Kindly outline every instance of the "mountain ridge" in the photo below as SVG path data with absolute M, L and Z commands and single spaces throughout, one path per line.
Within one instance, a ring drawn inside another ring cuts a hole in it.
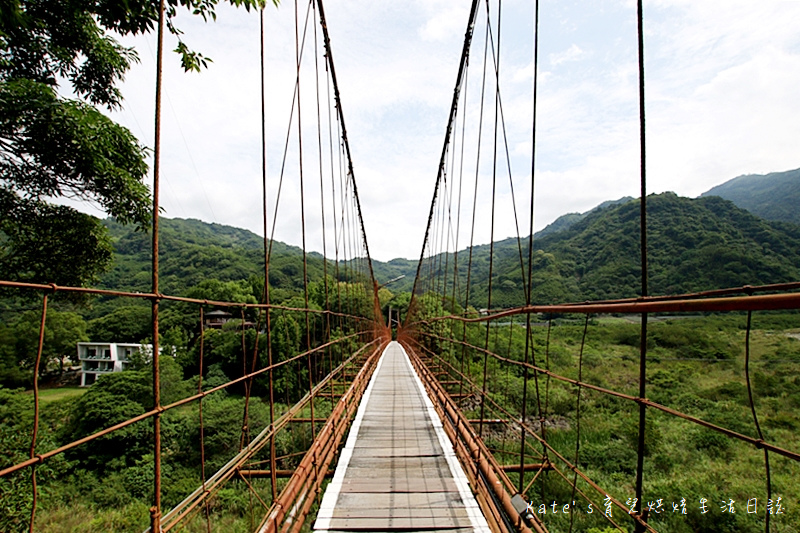
M 800 226 L 791 223 L 765 220 L 718 196 L 708 195 L 693 199 L 670 193 L 648 195 L 649 274 L 651 294 L 674 294 L 736 286 L 785 282 L 800 280 Z M 570 224 L 534 239 L 533 264 L 533 302 L 541 304 L 638 296 L 640 274 L 639 259 L 639 200 L 625 197 L 588 211 Z M 247 230 L 189 219 L 163 219 L 160 248 L 162 291 L 176 294 L 208 278 L 226 281 L 255 279 L 263 276 L 263 238 Z M 150 236 L 110 221 L 105 221 L 112 237 L 116 260 L 112 271 L 102 277 L 101 287 L 144 292 L 150 289 Z M 525 304 L 523 275 L 527 256 L 527 238 L 518 243 L 516 236 L 493 243 L 492 307 L 508 307 Z M 274 241 L 270 270 L 270 286 L 292 292 L 303 289 L 301 248 Z M 387 287 L 393 294 L 412 290 L 418 262 L 399 258 L 384 262 L 373 259 L 373 267 L 378 284 L 405 275 Z M 470 304 L 481 308 L 488 304 L 489 243 L 472 247 Z M 437 255 L 433 269 L 439 273 L 447 267 L 451 281 L 439 291 L 452 295 L 452 276 L 455 253 Z M 457 301 L 465 301 L 467 259 L 470 248 L 458 251 L 459 277 Z M 322 279 L 324 264 L 320 254 L 307 254 L 309 281 Z
M 747 210 L 767 220 L 780 221 L 800 224 L 800 169 L 764 174 L 749 174 L 738 176 L 712 188 L 700 195 L 699 197 L 718 196 L 731 201 L 739 207 Z

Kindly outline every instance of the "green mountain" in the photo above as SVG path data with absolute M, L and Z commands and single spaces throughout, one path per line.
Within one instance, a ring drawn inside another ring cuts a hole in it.
M 412 290 L 416 273 L 418 260 L 396 258 L 386 262 L 373 260 L 373 268 L 374 274 L 379 285 L 387 282 L 401 276 L 406 276 L 386 286 L 392 293 L 409 292 Z
M 717 186 L 702 194 L 701 197 L 712 196 L 718 196 L 731 201 L 739 207 L 747 210 L 765 219 L 800 224 L 800 169 L 781 172 L 777 172 L 764 175 L 742 175 Z
M 246 280 L 252 276 L 263 278 L 264 266 L 262 237 L 248 230 L 194 219 L 160 218 L 159 264 L 161 293 L 179 295 L 206 279 L 217 279 L 224 282 Z M 151 288 L 151 234 L 136 231 L 130 226 L 123 226 L 112 219 L 102 221 L 108 229 L 115 252 L 113 269 L 102 276 L 98 287 L 106 289 L 137 292 L 149 292 Z M 270 270 L 270 283 L 273 288 L 295 291 L 302 290 L 302 248 L 273 240 Z M 395 259 L 388 262 L 374 261 L 375 274 L 379 284 L 404 274 L 407 276 L 389 286 L 393 292 L 411 291 L 418 262 L 404 259 Z M 322 280 L 324 268 L 322 255 L 312 251 L 306 255 L 309 281 Z M 339 277 L 345 281 L 348 276 L 344 262 L 340 262 Z M 328 273 L 334 275 L 335 263 L 329 259 Z
M 668 193 L 648 196 L 649 285 L 651 295 L 684 293 L 719 288 L 800 280 L 800 225 L 764 220 L 718 196 L 704 196 L 693 200 Z M 590 210 L 566 227 L 534 239 L 533 302 L 540 304 L 638 296 L 640 283 L 639 250 L 639 201 L 626 199 Z M 262 238 L 246 230 L 192 220 L 162 219 L 161 261 L 160 265 L 162 292 L 176 295 L 208 278 L 230 281 L 259 277 L 263 271 Z M 150 236 L 107 221 L 116 252 L 115 268 L 102 279 L 103 288 L 147 292 L 150 286 Z M 492 307 L 510 307 L 525 303 L 522 262 L 527 262 L 527 240 L 511 238 L 495 242 L 492 284 Z M 270 280 L 271 286 L 293 292 L 302 288 L 302 250 L 276 241 L 273 246 Z M 394 293 L 412 290 L 417 265 L 415 260 L 395 259 L 388 262 L 372 261 L 379 285 L 399 276 L 406 276 L 387 287 Z M 488 300 L 489 245 L 474 246 L 469 304 L 485 308 Z M 455 258 L 453 253 L 434 258 L 434 267 L 428 263 L 424 268 L 450 272 L 446 294 L 452 294 L 452 271 Z M 469 248 L 458 252 L 459 277 L 458 300 L 464 303 Z M 309 280 L 322 279 L 323 259 L 317 254 L 308 254 Z
M 755 285 L 800 280 L 800 227 L 763 220 L 719 197 L 692 199 L 680 197 L 672 193 L 648 196 L 648 236 L 649 282 L 651 294 L 671 294 L 744 285 Z M 594 213 L 563 234 L 539 240 L 541 248 L 555 255 L 567 268 L 565 273 L 577 281 L 582 297 L 588 299 L 636 296 L 639 285 L 639 201 L 632 201 L 615 207 Z
M 394 293 L 412 291 L 417 268 L 417 260 L 397 258 L 386 262 L 373 260 L 373 268 L 375 276 L 379 284 L 383 283 L 401 276 L 405 277 L 392 283 L 387 287 Z M 630 201 L 632 197 L 624 197 L 617 200 L 606 201 L 588 211 L 581 213 L 569 213 L 561 216 L 544 228 L 534 234 L 534 238 L 538 239 L 550 234 L 566 230 L 576 223 L 584 219 L 591 213 Z M 444 254 L 439 260 L 441 269 L 447 268 L 451 273 L 453 266 L 453 254 L 449 254 L 450 259 L 445 262 Z M 468 262 L 468 249 L 460 251 L 458 260 L 461 265 L 460 271 L 465 268 Z M 504 243 L 514 243 L 515 257 L 510 257 L 510 261 L 516 258 L 518 264 L 519 253 L 515 239 L 507 239 Z M 488 255 L 488 244 L 474 247 L 477 252 L 484 249 Z M 483 260 L 479 253 L 475 259 L 479 264 L 483 266 Z M 488 262 L 486 262 L 487 270 L 482 279 L 482 283 L 485 283 L 485 279 L 488 274 Z M 506 282 L 507 287 L 511 286 Z
M 159 265 L 161 293 L 170 294 L 181 294 L 185 289 L 196 285 L 205 279 L 213 278 L 222 281 L 234 281 L 247 279 L 251 276 L 264 276 L 263 238 L 247 230 L 218 224 L 211 224 L 192 219 L 176 219 L 160 218 Z M 129 226 L 123 226 L 108 218 L 104 223 L 109 230 L 115 252 L 115 263 L 113 269 L 101 278 L 100 288 L 130 291 L 149 292 L 151 285 L 151 234 L 135 231 Z M 270 273 L 270 282 L 273 287 L 287 289 L 302 288 L 302 249 L 274 240 Z M 307 254 L 309 280 L 321 279 L 323 274 L 323 260 L 318 254 Z
M 648 196 L 649 289 L 651 295 L 684 293 L 750 284 L 756 285 L 800 280 L 800 226 L 764 220 L 719 197 L 684 198 L 671 193 Z M 639 201 L 635 200 L 594 211 L 567 229 L 552 233 L 534 241 L 533 303 L 543 303 L 633 297 L 639 294 L 640 281 L 639 226 Z M 524 304 L 523 281 L 519 243 L 513 238 L 495 243 L 492 283 L 492 307 L 509 307 Z M 470 302 L 476 307 L 485 307 L 488 297 L 489 245 L 474 246 Z M 460 269 L 459 284 L 460 302 L 464 301 L 466 273 Z M 459 252 L 459 263 L 463 265 L 468 254 L 467 250 Z M 527 260 L 526 242 L 522 242 L 522 257 Z
M 568 213 L 559 217 L 550 224 L 538 232 L 534 233 L 534 238 L 540 238 L 556 232 L 568 229 L 576 223 L 582 220 L 592 212 L 633 200 L 633 197 L 624 197 L 617 200 L 606 201 L 602 203 L 590 210 L 582 213 Z

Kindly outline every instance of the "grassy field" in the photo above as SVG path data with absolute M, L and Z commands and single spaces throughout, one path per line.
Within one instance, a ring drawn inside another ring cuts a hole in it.
M 797 533 L 800 522 L 800 463 L 770 452 L 771 493 L 768 498 L 765 453 L 751 444 L 652 408 L 647 410 L 643 497 L 644 507 L 653 506 L 649 522 L 659 532 L 754 533 L 765 530 L 765 512 L 771 496 L 774 513 L 779 496 L 782 513 L 771 515 L 770 532 Z M 548 423 L 547 442 L 601 487 L 601 493 L 579 478 L 577 492 L 556 472 L 543 473 L 525 495 L 531 501 L 549 506 L 540 516 L 552 533 L 600 531 L 609 526 L 599 511 L 607 494 L 625 504 L 635 495 L 638 406 L 632 402 L 581 387 L 578 415 L 578 387 L 553 379 L 540 378 L 539 390 Z M 753 438 L 759 437 L 749 399 L 745 364 L 746 316 L 740 315 L 655 319 L 648 325 L 647 398 L 675 410 Z M 585 336 L 583 318 L 555 320 L 547 340 L 547 328 L 539 327 L 532 331 L 537 363 L 567 377 L 637 397 L 638 387 L 640 325 L 620 316 L 590 319 Z M 800 314 L 753 314 L 750 347 L 749 375 L 755 410 L 765 441 L 788 450 L 800 452 L 800 341 L 797 337 Z M 489 359 L 488 386 L 492 398 L 513 413 L 520 413 L 523 380 L 519 368 Z M 517 360 L 524 347 L 524 327 L 512 326 L 491 329 L 490 350 Z M 497 456 L 503 463 L 519 463 L 519 433 L 497 431 L 488 438 L 490 448 L 511 451 Z M 473 382 L 482 383 L 483 355 L 477 352 L 466 358 Z M 537 410 L 534 378 L 528 384 L 529 419 L 533 424 Z M 632 531 L 632 521 L 617 507 L 612 516 L 625 531 Z M 486 326 L 474 328 L 471 338 L 474 345 L 483 346 Z M 575 475 L 551 453 L 550 458 L 571 481 Z M 535 451 L 542 449 L 532 441 L 530 462 L 540 462 Z M 581 491 L 595 501 L 591 514 Z M 504 413 L 487 411 L 487 418 L 504 418 Z M 564 503 L 579 511 L 563 514 Z M 552 513 L 551 502 L 557 502 L 562 512 Z M 469 411 L 466 416 L 479 418 L 478 409 Z
M 39 397 L 41 402 L 45 403 L 49 403 L 65 399 L 76 399 L 82 396 L 88 389 L 79 387 L 58 387 L 54 388 L 39 389 Z M 32 390 L 27 393 L 32 395 Z

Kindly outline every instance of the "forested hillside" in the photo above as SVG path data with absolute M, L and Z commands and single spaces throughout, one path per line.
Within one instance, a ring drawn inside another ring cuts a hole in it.
M 670 193 L 648 196 L 648 237 L 650 294 L 673 294 L 750 284 L 755 285 L 800 280 L 800 226 L 785 223 L 765 221 L 719 197 L 686 198 Z M 639 201 L 629 202 L 593 211 L 567 229 L 552 233 L 534 241 L 533 302 L 541 304 L 585 300 L 630 297 L 638 295 L 640 274 L 639 237 Z M 492 289 L 492 307 L 508 307 L 524 304 L 519 243 L 513 238 L 495 243 Z M 489 245 L 474 247 L 470 302 L 477 307 L 486 306 L 488 294 Z M 466 271 L 460 272 L 460 290 L 466 287 Z M 459 264 L 463 266 L 468 253 L 467 249 L 460 252 Z M 527 257 L 527 240 L 521 243 L 523 257 Z
M 800 225 L 766 221 L 724 199 L 714 196 L 691 199 L 668 193 L 648 196 L 648 233 L 650 294 L 674 294 L 749 284 L 754 285 L 800 280 Z M 607 203 L 571 219 L 569 224 L 534 239 L 533 301 L 538 304 L 637 296 L 639 288 L 639 200 L 624 199 Z M 262 238 L 248 231 L 194 220 L 166 219 L 162 223 L 161 278 L 164 292 L 178 294 L 208 278 L 224 282 L 246 280 L 263 272 Z M 150 237 L 107 221 L 117 258 L 114 269 L 102 279 L 102 287 L 144 291 L 149 289 Z M 491 307 L 506 307 L 524 304 L 520 255 L 527 258 L 527 242 L 511 238 L 495 242 Z M 290 291 L 302 288 L 302 250 L 276 241 L 273 245 L 270 282 L 275 289 Z M 397 258 L 388 262 L 372 261 L 379 285 L 399 276 L 406 276 L 387 287 L 393 294 L 412 290 L 417 261 Z M 489 245 L 480 245 L 473 248 L 470 304 L 478 308 L 488 304 Z M 469 249 L 459 250 L 460 302 L 464 301 Z M 323 264 L 320 254 L 308 254 L 309 281 L 322 280 Z M 437 258 L 438 268 L 452 270 L 453 256 Z M 328 271 L 333 273 L 334 265 L 331 260 Z
M 263 253 L 263 238 L 249 231 L 234 227 L 207 223 L 192 219 L 172 219 L 162 218 L 160 222 L 160 284 L 164 293 L 175 294 L 208 278 L 230 281 L 246 279 L 252 275 L 263 275 L 264 268 Z M 150 289 L 151 265 L 151 235 L 122 226 L 110 219 L 104 221 L 112 238 L 115 255 L 114 268 L 102 277 L 100 287 L 105 288 L 146 292 Z M 302 249 L 275 240 L 272 244 L 272 259 L 270 277 L 271 285 L 278 288 L 302 287 Z M 316 254 L 308 254 L 309 279 L 321 279 L 323 268 L 321 257 Z
M 800 280 L 800 226 L 763 220 L 719 197 L 688 199 L 668 193 L 648 197 L 651 294 L 672 293 L 738 285 Z M 43 531 L 71 531 L 90 521 L 98 530 L 140 531 L 146 528 L 152 483 L 151 432 L 139 424 L 77 454 L 68 453 L 36 470 L 43 488 L 36 526 Z M 743 348 L 744 316 L 722 320 L 713 316 L 654 323 L 648 345 L 653 356 L 649 389 L 654 399 L 746 434 L 753 427 L 743 422 L 749 414 L 737 361 Z M 636 296 L 639 282 L 639 202 L 635 200 L 592 211 L 569 227 L 534 240 L 534 302 L 545 303 Z M 191 220 L 164 220 L 161 241 L 163 291 L 180 296 L 255 303 L 263 289 L 262 239 L 249 231 Z M 730 497 L 742 502 L 754 491 L 748 461 L 733 461 L 748 451 L 742 443 L 712 437 L 679 421 L 654 418 L 648 432 L 655 437 L 647 461 L 659 467 L 650 478 L 660 498 Z M 267 337 L 235 320 L 221 329 L 206 330 L 200 344 L 197 307 L 165 300 L 160 308 L 161 345 L 176 357 L 162 358 L 162 402 L 174 401 L 196 391 L 202 345 L 205 388 L 240 377 L 246 353 L 266 354 Z M 43 403 L 40 449 L 51 449 L 146 411 L 152 404 L 152 370 L 141 360 L 129 371 L 105 375 L 88 390 L 49 388 L 52 399 Z M 767 439 L 796 450 L 798 421 L 785 408 L 798 406 L 797 314 L 758 314 L 752 335 L 755 392 L 761 403 Z M 0 443 L 0 462 L 12 465 L 29 457 L 32 395 L 14 387 L 30 388 L 40 314 L 38 301 L 4 311 L 0 331 Z M 72 304 L 56 301 L 48 312 L 42 378 L 57 377 L 64 354 L 74 356 L 75 343 L 84 339 L 147 342 L 151 329 L 149 302 L 118 298 Z M 584 406 L 581 465 L 605 485 L 614 486 L 621 472 L 631 478 L 635 423 L 623 405 L 587 396 Z M 601 386 L 619 386 L 626 393 L 635 380 L 638 325 L 615 317 L 591 320 L 584 362 L 585 378 Z M 169 450 L 163 504 L 170 508 L 203 482 L 198 471 L 200 426 L 194 411 L 176 409 L 163 415 L 164 450 Z M 209 395 L 204 406 L 205 461 L 210 471 L 224 463 L 240 443 L 243 385 Z M 115 267 L 101 282 L 107 288 L 149 292 L 150 237 L 107 221 L 116 254 Z M 346 283 L 350 264 L 339 264 L 340 284 L 329 277 L 326 298 L 322 257 L 309 253 L 309 306 L 322 308 L 327 300 L 342 299 L 341 308 L 367 315 L 373 303 L 363 285 Z M 325 322 L 315 315 L 308 321 L 301 311 L 274 311 L 270 327 L 271 355 L 281 362 L 309 348 L 308 339 L 323 339 Z M 492 308 L 523 304 L 520 255 L 527 256 L 526 242 L 508 239 L 495 243 Z M 302 251 L 275 241 L 270 276 L 274 303 L 304 307 Z M 573 371 L 583 326 L 561 318 L 550 329 L 531 328 L 537 350 L 549 349 L 551 368 L 566 375 Z M 398 259 L 374 265 L 379 284 L 401 275 L 407 276 L 379 291 L 382 305 L 407 306 L 409 293 L 396 294 L 412 285 L 417 262 Z M 660 516 L 664 531 L 757 531 L 752 515 L 737 512 L 721 529 L 712 517 L 696 513 L 686 517 Z M 577 427 L 570 386 L 553 383 L 549 406 L 561 426 L 551 429 L 555 445 L 565 454 Z M 0 513 L 0 531 L 26 531 L 30 493 L 27 475 L 0 487 L 8 495 L 8 513 Z M 284 411 L 304 393 L 309 376 L 307 367 L 285 365 L 274 373 L 276 408 Z M 212 510 L 221 522 L 247 523 L 247 487 L 239 485 L 220 496 Z M 473 248 L 470 305 L 483 308 L 487 302 L 489 245 Z M 523 377 L 492 364 L 488 373 L 491 389 L 504 391 L 499 399 L 507 405 L 520 405 Z M 508 333 L 490 337 L 490 349 L 508 358 L 522 353 L 527 332 L 511 320 Z M 258 428 L 268 424 L 267 377 L 254 379 L 248 419 Z M 276 442 L 280 468 L 290 470 L 297 466 L 300 437 Z M 796 466 L 789 465 L 775 479 L 776 493 L 795 494 Z M 689 465 L 696 483 L 674 488 L 675 464 Z M 469 325 L 464 332 L 475 345 L 487 339 L 484 324 Z M 445 313 L 442 298 L 429 294 L 420 300 L 438 314 Z M 464 291 L 469 250 L 459 251 L 460 290 Z M 332 335 L 339 337 L 354 332 L 344 323 Z M 500 449 L 504 436 L 489 434 L 487 439 Z M 714 489 L 723 468 L 728 486 Z M 466 372 L 479 377 L 481 365 L 469 364 Z M 552 478 L 546 489 L 554 495 L 560 488 Z M 256 312 L 243 315 L 244 320 L 258 322 Z M 793 507 L 784 522 L 797 521 Z M 453 268 L 452 256 L 438 263 Z M 317 412 L 325 416 L 328 403 Z
M 160 219 L 160 284 L 164 294 L 179 294 L 207 279 L 217 279 L 224 282 L 246 280 L 252 276 L 263 277 L 264 268 L 263 253 L 263 238 L 248 230 L 191 219 Z M 151 284 L 151 235 L 121 225 L 109 218 L 103 222 L 109 230 L 115 254 L 113 269 L 101 278 L 100 288 L 148 292 Z M 278 291 L 302 290 L 302 248 L 273 240 L 270 269 L 270 286 Z M 407 276 L 389 286 L 393 293 L 411 291 L 418 261 L 398 258 L 387 262 L 373 261 L 374 271 L 379 284 L 402 275 Z M 321 254 L 311 251 L 306 255 L 309 281 L 318 281 L 323 278 L 324 266 Z M 348 266 L 343 260 L 339 266 L 339 280 L 348 281 Z M 328 273 L 334 276 L 336 268 L 333 258 L 328 258 Z
M 386 262 L 373 260 L 373 267 L 375 276 L 379 284 L 383 283 L 401 276 L 406 276 L 396 281 L 387 286 L 393 292 L 409 292 L 412 290 L 417 268 L 418 259 L 409 259 L 397 258 Z
M 651 294 L 671 294 L 751 284 L 766 284 L 800 279 L 800 226 L 765 221 L 723 199 L 714 197 L 691 199 L 680 197 L 671 192 L 648 197 L 648 244 L 650 287 Z M 589 216 L 562 235 L 554 235 L 539 241 L 539 246 L 556 257 L 562 268 L 562 274 L 576 281 L 582 299 L 613 298 L 637 295 L 639 283 L 639 202 L 633 201 Z
M 602 203 L 590 210 L 582 213 L 568 213 L 559 217 L 540 231 L 534 234 L 534 238 L 540 238 L 556 232 L 568 229 L 576 223 L 587 217 L 590 213 L 633 200 L 633 197 L 624 197 L 617 200 L 610 200 Z
M 733 202 L 739 207 L 747 210 L 765 219 L 795 223 L 800 225 L 800 169 L 772 173 L 764 175 L 743 175 L 730 180 L 705 192 L 700 196 L 719 196 Z
M 264 281 L 263 238 L 246 230 L 193 220 L 162 219 L 160 230 L 160 281 L 162 293 L 175 296 L 231 302 L 256 303 L 263 297 Z M 41 370 L 42 374 L 61 374 L 64 370 L 64 356 L 75 360 L 75 344 L 80 341 L 147 343 L 152 334 L 150 302 L 146 299 L 120 298 L 105 295 L 75 300 L 59 295 L 53 298 L 47 317 L 47 335 Z M 0 386 L 27 386 L 36 356 L 35 344 L 29 341 L 36 336 L 40 319 L 39 298 L 17 291 L 5 290 L 0 296 Z M 99 288 L 147 294 L 151 289 L 151 235 L 106 219 L 114 252 L 113 268 L 100 279 Z M 361 282 L 353 282 L 353 265 L 328 263 L 328 283 L 324 283 L 325 265 L 320 254 L 309 253 L 307 257 L 309 305 L 320 307 L 326 304 L 325 287 L 329 290 L 327 301 L 333 306 L 354 312 L 373 307 Z M 271 303 L 305 308 L 302 249 L 274 241 L 272 245 L 270 271 Z M 176 353 L 194 347 L 199 332 L 197 310 L 190 305 L 165 300 L 161 305 L 160 317 L 162 342 L 176 347 Z M 241 340 L 234 329 L 228 341 L 239 347 Z M 244 317 L 254 323 L 257 319 L 256 312 Z M 282 321 L 297 321 L 287 316 Z M 336 273 L 340 284 L 336 287 Z

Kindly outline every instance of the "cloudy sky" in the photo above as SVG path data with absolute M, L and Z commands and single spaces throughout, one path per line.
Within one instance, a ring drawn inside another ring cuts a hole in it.
M 737 175 L 800 168 L 800 30 L 800 1 L 645 0 L 645 55 L 649 192 L 672 191 L 691 198 Z M 419 257 L 467 20 L 469 1 L 413 0 L 398 2 L 367 0 L 327 0 L 325 7 L 369 244 L 373 258 Z M 539 93 L 534 226 L 539 230 L 563 213 L 587 210 L 606 200 L 638 195 L 638 111 L 635 2 L 628 0 L 541 0 Z M 257 14 L 220 5 L 217 22 L 206 24 L 183 14 L 178 21 L 188 45 L 214 60 L 204 72 L 184 74 L 174 53 L 166 57 L 163 123 L 162 201 L 168 217 L 193 218 L 261 231 L 259 56 L 259 22 Z M 524 208 L 530 180 L 533 55 L 533 8 L 530 1 L 504 0 L 502 16 L 500 80 L 512 172 L 519 210 Z M 281 6 L 266 8 L 268 160 L 272 199 L 279 173 L 294 88 L 294 3 L 284 0 Z M 130 71 L 122 87 L 125 107 L 112 115 L 152 147 L 155 36 L 123 40 L 138 50 L 141 62 Z M 485 22 L 476 25 L 466 105 L 468 135 L 477 127 Z M 300 245 L 296 190 L 287 186 L 275 238 Z M 302 82 L 304 128 L 309 131 L 316 121 L 312 82 Z M 495 236 L 502 239 L 515 233 L 508 209 L 502 208 Z M 310 216 L 309 249 L 320 249 L 318 217 Z M 505 159 L 499 195 L 510 202 Z M 291 149 L 286 174 L 296 173 L 297 155 Z M 313 35 L 309 32 L 307 47 L 313 51 Z M 311 51 L 304 61 L 313 66 Z

